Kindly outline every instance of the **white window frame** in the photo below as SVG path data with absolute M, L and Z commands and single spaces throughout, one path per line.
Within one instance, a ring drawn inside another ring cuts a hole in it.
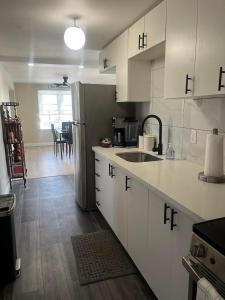
M 42 100 L 42 96 L 45 95 L 56 95 L 57 99 L 57 105 L 58 109 L 56 114 L 54 115 L 56 116 L 60 116 L 60 107 L 63 100 L 63 96 L 66 95 L 71 95 L 71 98 L 72 96 L 72 94 L 70 90 L 39 90 L 38 93 L 38 105 L 39 113 L 38 111 L 39 117 L 39 130 L 47 130 L 51 129 L 51 123 L 50 121 L 49 128 L 41 128 L 41 116 L 49 116 L 49 114 L 45 114 L 41 113 Z M 71 99 L 71 115 L 67 115 L 69 116 L 67 121 L 72 121 L 72 98 Z

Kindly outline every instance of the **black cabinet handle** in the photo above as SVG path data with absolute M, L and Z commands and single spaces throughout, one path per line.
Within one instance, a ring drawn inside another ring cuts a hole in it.
M 191 89 L 189 89 L 189 81 L 193 79 L 190 77 L 189 77 L 188 73 L 186 76 L 185 89 L 185 94 L 188 94 L 188 92 L 191 92 Z
M 96 177 L 101 177 L 100 174 L 96 173 L 95 172 Z
M 95 161 L 97 162 L 101 161 L 97 158 L 95 158 Z
M 103 61 L 103 67 L 105 70 L 108 66 L 108 59 L 106 57 Z
M 96 201 L 96 205 L 99 206 L 101 206 L 99 201 Z
M 147 46 L 147 34 L 143 33 L 142 36 L 142 48 L 148 47 Z M 146 43 L 145 41 L 146 39 Z
M 128 186 L 128 182 L 131 178 L 130 179 L 127 175 L 126 177 L 126 181 L 125 188 L 126 191 L 132 187 Z
M 141 40 L 141 35 L 139 33 L 138 40 L 138 48 L 140 51 L 141 44 L 140 46 Z
M 97 187 L 96 186 L 96 191 L 98 192 L 102 191 Z
M 116 90 L 115 93 L 115 100 L 119 99 L 118 98 L 117 96 L 118 92 Z
M 165 203 L 164 206 L 164 224 L 168 223 L 166 222 L 170 220 L 169 216 L 168 218 L 167 215 L 167 210 L 171 207 Z
M 115 177 L 114 171 L 115 169 L 116 168 L 111 165 L 111 178 Z
M 143 48 L 143 37 L 140 33 L 138 39 L 138 48 L 139 50 Z
M 176 210 L 172 208 L 171 211 L 171 224 L 170 228 L 172 232 L 174 230 L 172 229 L 178 225 L 174 223 L 174 215 L 177 214 L 177 211 L 174 211 Z
M 111 167 L 112 167 L 110 163 L 109 165 L 109 177 L 111 177 L 111 173 L 112 171 Z
M 222 67 L 220 67 L 219 72 L 219 80 L 218 87 L 218 91 L 220 91 L 222 90 L 220 89 L 225 87 L 223 83 L 222 85 L 222 75 L 225 74 L 225 70 L 224 72 Z

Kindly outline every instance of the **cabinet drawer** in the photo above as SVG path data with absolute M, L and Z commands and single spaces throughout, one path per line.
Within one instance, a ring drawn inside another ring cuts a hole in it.
M 101 187 L 100 189 L 97 185 L 96 188 L 96 205 L 101 212 L 103 214 L 104 214 L 103 209 L 102 196 L 102 192 Z
M 95 157 L 95 173 L 99 174 L 101 176 L 102 171 L 103 167 L 103 161 L 101 157 L 96 154 Z

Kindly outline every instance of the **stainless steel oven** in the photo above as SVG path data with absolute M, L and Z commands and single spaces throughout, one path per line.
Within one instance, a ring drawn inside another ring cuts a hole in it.
M 189 273 L 189 291 L 188 300 L 195 300 L 197 291 L 197 281 L 201 278 L 206 278 L 215 288 L 222 297 L 225 298 L 225 218 L 221 218 L 196 224 L 193 227 L 193 232 L 190 250 L 190 253 L 186 256 L 182 258 L 182 262 L 184 266 Z

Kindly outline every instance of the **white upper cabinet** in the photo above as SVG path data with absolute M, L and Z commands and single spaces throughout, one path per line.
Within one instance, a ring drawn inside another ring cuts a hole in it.
M 165 82 L 164 93 L 165 98 L 175 98 L 192 97 L 193 95 L 194 70 L 195 58 L 196 37 L 197 19 L 197 0 L 167 0 L 167 14 L 166 37 L 165 75 Z M 211 16 L 209 16 L 204 22 L 210 22 Z M 207 0 L 210 2 L 214 5 L 214 1 Z M 202 0 L 203 4 L 206 0 Z
M 117 102 L 145 102 L 150 101 L 150 71 L 151 71 L 149 63 L 141 60 L 128 59 L 128 30 L 123 33 L 115 40 L 117 44 L 116 61 L 116 98 Z
M 116 62 L 116 100 L 119 102 L 127 101 L 128 97 L 128 53 L 128 30 L 127 30 L 119 36 L 116 40 L 117 45 Z
M 225 95 L 225 36 L 224 32 L 225 26 L 225 0 L 198 0 L 198 19 L 197 42 L 196 52 L 195 81 L 195 96 L 197 97 L 219 95 Z
M 100 73 L 115 73 L 116 60 L 117 44 L 115 39 L 114 41 L 107 46 L 100 52 L 99 57 L 99 69 Z
M 136 55 L 142 51 L 143 51 L 143 41 L 145 26 L 145 21 L 143 16 L 141 19 L 140 19 L 134 24 L 129 28 L 128 51 L 128 58 L 130 58 Z
M 164 0 L 163 2 L 149 12 L 145 17 L 145 38 L 144 42 L 145 44 L 145 48 L 148 49 L 153 47 L 165 41 L 166 20 L 166 4 Z
M 133 57 L 165 41 L 165 36 L 166 14 L 166 5 L 165 1 L 164 1 L 154 8 L 146 15 L 140 19 L 133 25 L 129 29 L 128 57 L 129 58 Z M 145 59 L 151 58 L 151 54 Z M 152 55 L 157 56 L 157 54 L 155 53 Z

